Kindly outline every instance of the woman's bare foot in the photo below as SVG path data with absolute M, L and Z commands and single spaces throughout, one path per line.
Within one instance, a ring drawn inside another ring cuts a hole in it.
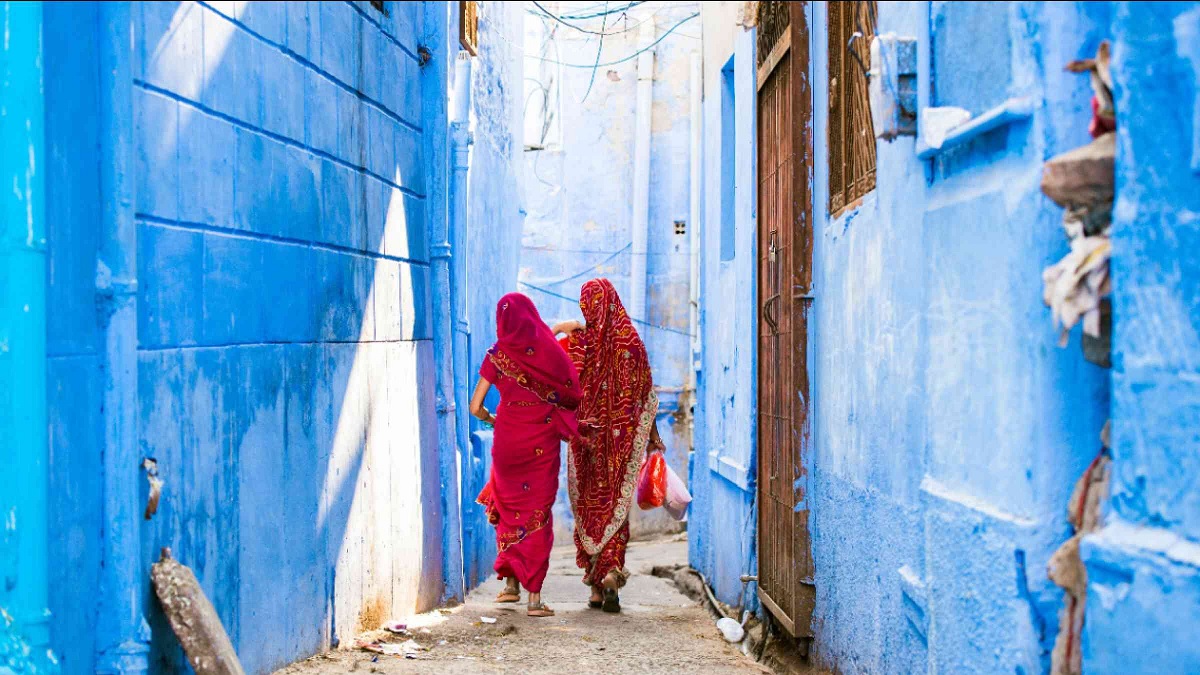
M 495 599 L 496 603 L 517 603 L 520 599 L 520 587 L 518 582 L 515 577 L 510 577 L 506 579 L 506 586 Z

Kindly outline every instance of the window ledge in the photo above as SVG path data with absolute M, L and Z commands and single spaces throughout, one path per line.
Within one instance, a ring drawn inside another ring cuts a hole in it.
M 940 145 L 936 147 L 925 145 L 923 138 L 918 142 L 917 155 L 920 160 L 930 160 L 950 148 L 962 145 L 988 132 L 1011 124 L 1029 119 L 1035 110 L 1033 100 L 1027 96 L 1009 99 L 979 116 L 956 126 L 949 131 Z
M 723 478 L 744 492 L 752 492 L 752 487 L 748 469 L 744 466 L 735 462 L 727 457 L 721 456 L 716 453 L 709 453 L 708 458 L 708 465 L 710 472 Z

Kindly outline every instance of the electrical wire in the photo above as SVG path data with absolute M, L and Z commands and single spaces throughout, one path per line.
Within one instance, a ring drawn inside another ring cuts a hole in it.
M 531 0 L 531 3 L 541 11 L 546 16 L 567 27 L 583 33 L 604 36 L 603 29 L 599 32 L 584 28 L 569 22 L 545 8 L 541 3 L 536 0 Z
M 587 88 L 581 102 L 585 102 L 593 87 L 598 69 L 598 64 L 602 54 L 604 39 L 604 31 L 607 26 L 607 14 L 605 14 L 602 23 L 598 46 L 596 56 L 595 63 L 592 69 Z M 608 1 L 604 4 L 607 11 Z
M 653 42 L 645 47 L 636 51 L 629 55 L 620 59 L 604 63 L 588 64 L 577 64 L 567 63 L 537 56 L 528 56 L 526 57 L 557 64 L 564 67 L 579 68 L 593 68 L 606 67 L 620 64 L 636 58 L 641 54 L 655 47 L 674 32 L 678 28 L 687 22 L 700 16 L 698 12 L 686 17 L 674 25 Z
M 555 286 L 577 279 L 602 266 L 610 262 L 618 256 L 633 247 L 631 242 L 620 249 L 611 254 L 603 260 L 588 267 L 577 273 L 567 277 L 551 281 L 544 281 L 545 284 Z
M 639 2 L 630 2 L 623 7 L 615 9 L 608 9 L 608 2 L 604 3 L 605 7 L 605 11 L 588 14 L 563 14 L 559 15 L 562 19 L 579 20 L 584 20 L 592 18 L 597 18 L 608 15 L 624 13 L 637 6 L 646 3 L 643 1 Z
M 579 299 L 569 297 L 544 288 L 527 283 L 519 280 L 520 285 L 547 295 L 573 303 L 577 303 Z M 688 337 L 693 337 L 690 333 L 676 329 L 651 323 L 637 318 L 630 317 L 631 321 L 645 326 L 651 328 Z

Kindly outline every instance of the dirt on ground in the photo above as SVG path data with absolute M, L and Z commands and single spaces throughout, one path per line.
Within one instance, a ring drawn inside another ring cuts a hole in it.
M 526 673 L 693 673 L 736 674 L 769 672 L 722 638 L 707 610 L 680 592 L 673 581 L 651 575 L 654 567 L 680 566 L 686 563 L 686 542 L 682 537 L 667 541 L 631 543 L 626 565 L 634 575 L 621 593 L 622 613 L 611 614 L 587 607 L 588 589 L 580 582 L 581 572 L 575 565 L 573 548 L 555 549 L 542 597 L 558 614 L 551 618 L 526 617 L 524 599 L 521 604 L 497 604 L 493 602 L 503 583 L 492 579 L 470 594 L 463 606 L 416 616 L 406 621 L 407 636 L 380 631 L 363 637 L 400 651 L 410 639 L 410 656 L 381 654 L 350 648 L 325 653 L 287 667 L 275 675 L 307 675 L 331 673 Z

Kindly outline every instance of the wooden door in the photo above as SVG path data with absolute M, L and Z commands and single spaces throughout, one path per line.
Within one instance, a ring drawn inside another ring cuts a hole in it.
M 761 2 L 760 7 L 758 57 L 758 469 L 758 587 L 760 600 L 782 627 L 795 638 L 811 638 L 811 620 L 815 597 L 805 465 L 810 452 L 809 415 L 808 322 L 812 299 L 812 202 L 810 190 L 812 171 L 812 100 L 808 77 L 808 41 L 807 2 Z

